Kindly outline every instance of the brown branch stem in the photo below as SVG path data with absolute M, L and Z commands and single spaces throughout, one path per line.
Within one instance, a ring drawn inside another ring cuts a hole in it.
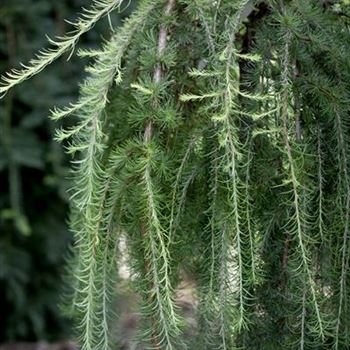
M 165 50 L 167 42 L 168 30 L 167 25 L 161 25 L 160 27 L 158 41 L 158 49 L 157 51 L 158 61 L 155 68 L 153 78 L 154 83 L 160 84 L 163 74 L 160 59 L 162 55 Z M 144 134 L 144 138 L 145 144 L 149 142 L 153 134 L 153 125 L 152 121 L 148 121 L 148 122 L 145 128 Z M 166 17 L 170 16 L 175 6 L 176 0 L 168 0 L 165 8 L 164 15 Z

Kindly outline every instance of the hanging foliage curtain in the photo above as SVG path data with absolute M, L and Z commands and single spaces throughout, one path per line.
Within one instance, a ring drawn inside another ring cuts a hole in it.
M 98 51 L 82 51 L 79 55 L 91 57 L 93 63 L 87 67 L 88 76 L 82 84 L 80 99 L 64 109 L 54 109 L 51 116 L 55 121 L 72 115 L 78 119 L 74 126 L 57 131 L 56 139 L 66 142 L 68 152 L 74 156 L 72 168 L 75 184 L 71 191 L 71 228 L 75 235 L 71 270 L 74 282 L 74 291 L 69 302 L 77 320 L 82 349 L 109 349 L 110 320 L 119 256 L 117 243 L 122 235 L 126 237 L 133 284 L 142 297 L 140 336 L 151 348 L 172 350 L 186 347 L 182 334 L 185 325 L 174 300 L 174 292 L 181 278 L 181 270 L 190 271 L 197 284 L 198 308 L 198 337 L 191 349 L 347 349 L 349 345 L 349 244 L 350 195 L 349 156 L 349 9 L 346 1 L 334 3 L 308 0 L 282 1 L 141 0 L 133 13 Z M 4 75 L 0 93 L 4 95 L 12 87 L 36 74 L 68 50 L 73 50 L 80 36 L 91 28 L 97 20 L 124 5 L 122 0 L 95 0 L 91 9 L 85 10 L 69 35 L 50 42 L 54 48 L 41 52 L 27 66 Z

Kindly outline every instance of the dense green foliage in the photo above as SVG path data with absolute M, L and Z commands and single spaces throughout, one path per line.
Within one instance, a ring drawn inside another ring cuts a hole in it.
M 219 0 L 215 2 L 207 0 L 141 0 L 133 13 L 99 50 L 80 51 L 80 55 L 91 57 L 94 62 L 87 67 L 88 76 L 81 85 L 79 100 L 65 108 L 52 110 L 52 119 L 60 121 L 72 114 L 79 119 L 75 125 L 57 130 L 56 139 L 66 143 L 68 153 L 73 155 L 74 184 L 71 193 L 71 226 L 75 239 L 70 267 L 74 285 L 72 295 L 67 304 L 77 321 L 81 344 L 84 350 L 110 348 L 110 324 L 118 261 L 126 253 L 118 249 L 119 238 L 125 237 L 128 249 L 128 262 L 133 272 L 131 280 L 141 297 L 140 312 L 142 319 L 139 336 L 152 348 L 172 350 L 186 347 L 182 334 L 185 325 L 175 301 L 175 290 L 181 279 L 181 270 L 189 271 L 197 283 L 198 307 L 198 336 L 190 345 L 190 349 L 348 349 L 350 340 L 349 297 L 350 217 L 349 138 L 348 111 L 350 70 L 349 6 L 347 2 L 300 0 L 287 1 Z M 36 74 L 68 50 L 72 50 L 80 36 L 91 28 L 97 20 L 123 5 L 123 0 L 95 0 L 74 24 L 74 30 L 67 36 L 51 42 L 54 48 L 42 52 L 24 68 L 5 75 L 0 92 L 5 95 L 11 87 Z

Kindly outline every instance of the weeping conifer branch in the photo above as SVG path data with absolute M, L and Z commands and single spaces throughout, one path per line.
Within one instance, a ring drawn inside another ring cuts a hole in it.
M 196 138 L 194 136 L 190 141 L 183 157 L 180 164 L 175 180 L 173 187 L 172 199 L 171 204 L 171 210 L 169 224 L 169 242 L 171 242 L 171 239 L 176 226 L 177 226 L 179 218 L 183 209 L 184 202 L 186 198 L 187 193 L 187 189 L 193 179 L 195 172 L 194 170 L 191 174 L 183 187 L 180 198 L 178 198 L 178 194 L 185 167 L 188 162 L 194 147 L 195 142 Z
M 150 275 L 150 285 L 155 290 L 154 295 L 151 295 L 150 300 L 151 305 L 147 306 L 149 315 L 152 319 L 151 330 L 150 329 L 152 345 L 156 348 L 163 348 L 171 350 L 175 348 L 176 337 L 179 332 L 179 320 L 174 305 L 174 301 L 172 295 L 173 291 L 170 280 L 170 260 L 169 253 L 167 249 L 165 230 L 162 228 L 157 210 L 159 203 L 156 203 L 154 195 L 155 191 L 154 186 L 152 182 L 149 165 L 147 164 L 144 170 L 144 181 L 146 189 L 147 203 L 149 211 L 147 214 L 147 221 L 148 229 L 144 234 L 144 239 L 149 241 L 150 250 L 146 254 L 146 262 L 149 267 L 149 271 L 145 271 Z
M 156 349 L 164 348 L 168 350 L 175 349 L 176 338 L 179 333 L 179 319 L 175 308 L 175 304 L 172 296 L 173 292 L 170 279 L 170 259 L 167 240 L 169 239 L 168 235 L 162 227 L 157 209 L 161 204 L 155 202 L 155 193 L 151 170 L 151 165 L 146 162 L 143 172 L 143 177 L 145 188 L 145 194 L 147 199 L 146 206 L 148 212 L 146 216 L 146 221 L 141 224 L 148 228 L 142 234 L 142 239 L 149 242 L 147 246 L 149 250 L 145 252 L 145 265 L 146 269 L 145 274 L 150 276 L 149 288 L 155 290 L 154 296 L 151 292 L 149 299 L 150 304 L 147 308 L 148 315 L 151 319 L 151 328 L 149 331 L 151 344 Z M 157 60 L 153 75 L 153 80 L 154 84 L 161 84 L 162 79 L 164 74 L 161 66 L 160 59 L 166 48 L 169 33 L 168 28 L 165 24 L 160 24 L 157 47 Z M 146 148 L 150 146 L 154 131 L 153 121 L 149 120 L 146 125 L 143 138 Z M 168 0 L 165 6 L 164 15 L 165 19 L 173 13 L 176 4 L 175 0 Z M 156 102 L 152 102 L 153 107 L 157 108 Z M 149 159 L 152 160 L 153 155 L 149 154 Z
M 249 239 L 250 261 L 251 265 L 250 270 L 251 268 L 251 277 L 253 286 L 256 284 L 258 276 L 257 268 L 256 263 L 256 244 L 254 231 L 254 223 L 252 219 L 253 208 L 251 203 L 252 199 L 250 193 L 250 188 L 252 160 L 252 151 L 253 143 L 250 135 L 250 140 L 248 143 L 247 159 L 244 188 L 245 190 L 245 223 L 247 232 Z
M 347 20 L 337 16 L 337 6 L 322 6 L 310 0 L 284 2 L 243 0 L 237 1 L 141 0 L 129 17 L 98 50 L 81 50 L 78 55 L 91 58 L 94 62 L 86 69 L 88 76 L 81 85 L 79 100 L 65 108 L 52 110 L 52 119 L 77 118 L 75 125 L 57 131 L 56 139 L 66 143 L 68 153 L 74 157 L 73 170 L 74 185 L 71 191 L 71 229 L 75 236 L 71 269 L 75 281 L 72 305 L 83 350 L 106 350 L 111 348 L 111 321 L 117 317 L 112 310 L 120 256 L 116 245 L 121 234 L 126 238 L 132 285 L 142 298 L 139 306 L 141 339 L 149 348 L 170 350 L 199 347 L 203 349 L 289 349 L 328 348 L 330 343 L 338 350 L 346 346 L 349 335 L 349 258 L 350 184 L 349 180 L 347 107 L 350 76 L 345 52 L 350 48 Z M 90 30 L 99 19 L 120 7 L 121 0 L 94 0 L 90 10 L 84 10 L 73 31 L 51 43 L 53 48 L 42 52 L 26 66 L 4 76 L 0 95 L 39 72 L 67 51 L 73 51 L 81 35 Z M 198 283 L 198 334 L 192 336 L 192 341 L 183 336 L 183 320 L 175 300 L 176 288 L 182 277 L 183 269 Z
M 22 70 L 15 69 L 2 76 L 3 83 L 0 87 L 0 97 L 4 96 L 8 90 L 17 85 L 39 73 L 45 68 L 68 51 L 74 51 L 76 45 L 82 35 L 91 30 L 96 23 L 103 17 L 107 15 L 121 5 L 123 0 L 94 0 L 90 9 L 83 9 L 82 16 L 72 23 L 74 29 L 65 36 L 56 38 L 56 40 L 48 39 L 49 42 L 54 48 L 42 50 L 37 54 L 35 58 L 30 61 L 28 65 L 22 64 Z
M 324 238 L 324 224 L 323 220 L 324 212 L 324 197 L 323 188 L 324 184 L 323 173 L 323 159 L 321 143 L 322 141 L 322 137 L 321 132 L 320 125 L 317 125 L 317 151 L 318 167 L 317 180 L 318 186 L 318 214 L 317 218 L 319 234 L 320 234 L 321 241 L 323 244 Z
M 338 154 L 339 170 L 340 176 L 338 181 L 339 185 L 344 184 L 345 190 L 345 197 L 343 211 L 344 220 L 343 233 L 343 238 L 341 248 L 341 271 L 339 283 L 339 300 L 337 317 L 335 329 L 335 341 L 334 345 L 335 349 L 339 349 L 340 343 L 340 329 L 342 321 L 343 308 L 347 306 L 347 277 L 349 266 L 349 230 L 350 208 L 350 184 L 348 175 L 348 155 L 346 143 L 344 137 L 343 126 L 339 112 L 335 109 L 335 126 L 337 138 L 339 156 Z
M 122 58 L 136 30 L 144 21 L 154 6 L 154 2 L 148 1 L 142 4 L 139 9 L 124 25 L 119 34 L 106 43 L 95 64 L 88 69 L 90 75 L 81 86 L 81 97 L 77 103 L 66 109 L 53 111 L 52 118 L 56 120 L 75 113 L 80 119 L 80 123 L 68 130 L 59 130 L 56 137 L 60 141 L 73 138 L 68 147 L 68 153 L 73 154 L 79 152 L 83 156 L 75 162 L 75 176 L 76 184 L 71 198 L 74 202 L 73 209 L 80 218 L 76 229 L 76 245 L 80 255 L 81 262 L 80 267 L 76 274 L 79 292 L 76 300 L 78 311 L 81 316 L 80 325 L 81 341 L 83 349 L 92 349 L 96 347 L 103 349 L 109 349 L 108 302 L 108 295 L 111 294 L 112 280 L 109 274 L 109 264 L 115 262 L 113 258 L 116 248 L 116 236 L 111 239 L 114 216 L 114 210 L 116 198 L 109 198 L 112 172 L 103 165 L 103 153 L 105 149 L 103 141 L 106 137 L 103 127 L 106 122 L 106 115 L 104 111 L 108 102 L 108 93 L 114 81 L 121 83 L 121 64 Z
M 283 136 L 288 167 L 287 181 L 291 183 L 292 200 L 293 210 L 287 226 L 291 235 L 295 235 L 298 246 L 300 250 L 300 260 L 299 265 L 296 269 L 295 273 L 300 273 L 299 269 L 304 272 L 307 284 L 304 288 L 310 289 L 312 303 L 317 319 L 316 335 L 318 333 L 324 339 L 324 330 L 322 318 L 316 290 L 312 272 L 310 268 L 310 254 L 307 248 L 307 243 L 311 239 L 307 237 L 306 230 L 308 222 L 308 215 L 305 211 L 302 201 L 304 196 L 306 196 L 309 190 L 305 186 L 302 179 L 298 179 L 296 169 L 296 162 L 293 155 L 293 151 L 289 129 L 289 125 L 293 122 L 290 118 L 289 114 L 290 88 L 290 48 L 292 37 L 292 33 L 288 30 L 285 36 L 285 42 L 282 66 L 281 84 L 283 88 L 281 95 L 281 112 Z M 304 348 L 305 329 L 304 325 L 305 311 L 305 296 L 303 296 L 301 334 L 302 332 L 300 347 Z

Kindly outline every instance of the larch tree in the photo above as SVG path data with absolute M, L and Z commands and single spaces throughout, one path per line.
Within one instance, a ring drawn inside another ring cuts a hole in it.
M 75 240 L 69 266 L 73 287 L 68 303 L 76 320 L 82 350 L 105 350 L 113 347 L 110 335 L 111 321 L 115 317 L 111 301 L 116 293 L 118 259 L 123 254 L 118 247 L 120 236 L 126 239 L 132 284 L 140 297 L 140 337 L 151 349 L 274 349 L 350 349 L 350 179 L 349 136 L 350 60 L 349 1 L 285 0 L 140 0 L 129 18 L 118 28 L 111 27 L 111 37 L 97 50 L 79 50 L 78 55 L 91 58 L 86 78 L 80 85 L 80 99 L 65 108 L 52 110 L 51 119 L 73 118 L 75 125 L 57 130 L 56 139 L 66 144 L 67 152 L 73 156 L 70 224 Z M 84 9 L 68 34 L 50 41 L 51 48 L 39 52 L 28 64 L 3 75 L 0 91 L 2 97 L 12 88 L 37 74 L 66 52 L 72 55 L 80 37 L 111 12 L 123 9 L 128 0 L 92 0 L 92 7 Z M 189 345 L 183 335 L 186 326 L 175 300 L 175 291 L 185 269 L 195 279 L 198 302 L 196 339 Z

